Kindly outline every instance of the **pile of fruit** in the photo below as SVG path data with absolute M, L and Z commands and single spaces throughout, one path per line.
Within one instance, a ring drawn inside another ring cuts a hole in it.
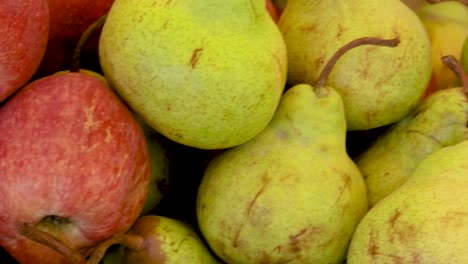
M 468 263 L 468 192 L 468 4 L 464 1 L 342 0 L 338 1 L 206 0 L 3 0 L 0 7 L 0 263 L 85 263 L 89 264 L 136 263 L 352 263 Z

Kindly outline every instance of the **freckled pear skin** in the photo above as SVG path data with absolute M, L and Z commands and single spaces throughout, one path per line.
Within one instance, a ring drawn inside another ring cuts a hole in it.
M 292 85 L 303 83 L 314 83 L 325 64 L 337 49 L 351 40 L 367 36 L 374 36 L 382 38 L 392 38 L 399 35 L 400 45 L 391 49 L 383 49 L 372 46 L 363 46 L 355 49 L 343 56 L 335 66 L 328 80 L 327 84 L 336 89 L 342 97 L 344 103 L 348 130 L 365 130 L 390 124 L 401 119 L 417 104 L 429 81 L 431 74 L 431 51 L 429 39 L 422 23 L 414 12 L 398 0 L 379 1 L 371 0 L 332 0 L 328 1 L 290 0 L 279 21 L 279 27 L 283 34 L 288 52 L 288 83 Z
M 104 25 L 99 45 L 99 55 L 104 74 L 125 101 L 152 127 L 165 136 L 179 143 L 203 149 L 221 149 L 241 144 L 251 139 L 263 129 L 271 119 L 278 104 L 286 82 L 287 62 L 285 45 L 280 31 L 265 9 L 265 0 L 232 0 L 228 1 L 208 0 L 115 0 Z
M 468 171 L 468 139 L 456 145 L 443 148 L 435 152 L 423 160 L 405 184 L 375 205 L 362 220 L 356 230 L 351 242 L 347 260 L 348 264 L 387 263 L 468 263 L 468 256 L 466 252 L 468 245 L 468 205 L 467 201 Z
M 467 137 L 468 107 L 467 96 L 461 86 L 452 88 L 440 90 L 427 97 L 415 110 L 406 117 L 393 125 L 386 133 L 373 142 L 371 146 L 354 160 L 362 173 L 367 185 L 369 204 L 372 206 L 402 185 L 417 167 L 419 163 L 432 153 L 441 148 L 459 143 Z
M 346 250 L 354 228 L 367 211 L 367 202 L 365 185 L 358 169 L 346 154 L 345 147 L 346 122 L 344 116 L 341 98 L 334 90 L 327 88 L 329 94 L 327 98 L 319 98 L 309 85 L 297 85 L 286 92 L 272 121 L 258 136 L 243 145 L 227 150 L 215 158 L 208 166 L 199 188 L 197 203 L 197 212 L 198 222 L 202 233 L 215 253 L 228 263 L 339 263 L 344 260 Z

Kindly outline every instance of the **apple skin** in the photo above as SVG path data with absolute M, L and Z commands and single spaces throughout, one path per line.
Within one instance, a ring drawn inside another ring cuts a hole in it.
M 149 157 L 143 131 L 129 110 L 108 86 L 103 77 L 81 73 L 61 73 L 39 79 L 29 84 L 17 93 L 0 108 L 0 172 L 0 245 L 21 263 L 67 263 L 66 259 L 52 249 L 28 239 L 17 232 L 24 223 L 30 224 L 54 236 L 76 251 L 84 251 L 116 233 L 126 232 L 136 220 L 142 209 L 148 191 L 150 175 Z M 40 221 L 45 218 L 50 221 Z
M 45 51 L 47 43 L 49 28 L 49 12 L 46 0 L 1 0 L 0 5 L 0 103 L 29 81 L 38 68 Z
M 50 17 L 50 30 L 47 48 L 43 59 L 35 75 L 35 79 L 53 74 L 58 71 L 68 70 L 72 61 L 73 53 L 80 38 L 84 31 L 95 21 L 108 12 L 114 0 L 48 0 Z M 83 46 L 80 57 L 82 68 L 95 70 L 99 70 L 98 55 L 97 51 L 100 29 L 93 33 Z

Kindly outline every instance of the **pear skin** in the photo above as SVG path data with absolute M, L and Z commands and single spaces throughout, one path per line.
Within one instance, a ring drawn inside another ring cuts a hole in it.
M 193 228 L 193 227 L 182 221 L 162 216 L 152 215 L 147 215 L 139 218 L 129 232 L 129 234 L 142 236 L 145 240 L 145 246 L 143 250 L 125 250 L 122 257 L 123 263 L 146 263 L 177 264 L 181 263 L 200 264 L 215 264 L 219 263 L 211 254 L 210 252 Z
M 106 78 L 133 110 L 139 114 L 148 124 L 161 134 L 178 143 L 202 149 L 223 149 L 244 143 L 263 130 L 271 119 L 276 109 L 285 86 L 287 66 L 286 48 L 280 31 L 266 10 L 264 0 L 232 0 L 228 1 L 210 0 L 116 0 L 111 8 L 101 34 L 99 45 L 99 58 Z
M 354 160 L 366 181 L 368 193 L 369 205 L 372 206 L 403 184 L 422 160 L 435 151 L 441 148 L 459 143 L 464 139 L 467 132 L 468 114 L 468 105 L 467 96 L 461 86 L 437 91 L 432 94 L 412 113 L 392 126 L 385 134 L 381 136 L 365 151 Z
M 279 26 L 287 46 L 288 56 L 288 84 L 293 85 L 300 83 L 314 83 L 325 64 L 334 52 L 340 47 L 351 40 L 366 36 L 386 38 L 400 37 L 401 43 L 397 48 L 383 49 L 372 46 L 365 46 L 354 49 L 341 58 L 334 68 L 327 84 L 337 90 L 343 98 L 348 130 L 366 130 L 391 124 L 403 118 L 416 106 L 431 78 L 431 50 L 430 43 L 426 30 L 416 13 L 399 0 L 376 1 L 372 0 L 334 0 L 326 1 L 290 0 L 279 21 Z
M 350 238 L 358 222 L 368 210 L 365 185 L 359 170 L 347 154 L 345 148 L 346 124 L 343 105 L 339 94 L 331 88 L 325 86 L 321 97 L 316 94 L 310 85 L 302 84 L 290 88 L 283 96 L 278 109 L 272 121 L 262 132 L 249 142 L 225 151 L 213 159 L 208 166 L 198 190 L 197 207 L 198 223 L 203 235 L 214 252 L 228 263 L 339 263 L 344 260 Z
M 468 245 L 468 196 L 466 191 L 468 186 L 468 165 L 467 161 L 468 153 L 468 139 L 455 145 L 442 148 L 433 153 L 423 160 L 405 184 L 372 207 L 359 224 L 353 236 L 348 253 L 347 263 L 352 264 L 383 263 L 468 263 L 468 256 L 466 252 Z

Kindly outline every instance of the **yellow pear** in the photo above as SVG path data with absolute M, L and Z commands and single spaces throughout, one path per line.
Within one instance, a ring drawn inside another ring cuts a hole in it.
M 210 0 L 116 0 L 110 10 L 102 31 L 99 44 L 99 57 L 104 74 L 111 84 L 132 109 L 136 112 L 152 127 L 163 135 L 179 143 L 203 149 L 221 149 L 241 144 L 251 139 L 263 129 L 271 119 L 276 109 L 285 85 L 287 68 L 286 49 L 280 31 L 266 10 L 264 0 L 232 0 L 228 1 Z
M 387 263 L 468 263 L 468 255 L 465 251 L 468 247 L 468 190 L 468 139 L 453 146 L 445 147 L 435 152 L 422 161 L 406 183 L 375 205 L 366 215 L 359 224 L 354 234 L 349 248 L 347 262 L 348 264 Z
M 215 253 L 228 263 L 243 263 L 247 264 L 264 263 L 338 263 L 344 259 L 349 240 L 356 225 L 367 210 L 367 202 L 365 185 L 358 169 L 347 155 L 345 148 L 345 124 L 344 111 L 339 94 L 330 88 L 325 88 L 329 96 L 321 98 L 315 94 L 311 86 L 303 84 L 292 87 L 284 95 L 273 120 L 263 132 L 247 143 L 224 152 L 218 156 L 209 164 L 201 183 L 197 203 L 197 213 L 199 225 L 202 233 Z
M 414 11 L 398 0 L 377 1 L 373 0 L 333 0 L 325 1 L 303 0 L 288 0 L 288 4 L 281 16 L 279 23 L 288 50 L 288 83 L 292 85 L 300 83 L 314 83 L 326 62 L 337 49 L 351 40 L 366 36 L 377 36 L 383 38 L 399 37 L 401 42 L 398 47 L 391 49 L 383 49 L 376 47 L 360 47 L 347 53 L 337 64 L 327 82 L 340 93 L 344 103 L 348 130 L 365 130 L 382 126 L 398 121 L 409 113 L 416 105 L 425 90 L 431 75 L 431 51 L 429 39 L 422 23 Z

